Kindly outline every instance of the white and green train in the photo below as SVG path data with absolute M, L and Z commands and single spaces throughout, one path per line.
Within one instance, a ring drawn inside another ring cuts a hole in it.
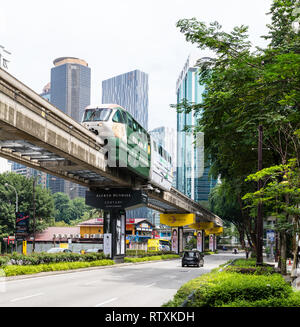
M 98 106 L 90 106 L 86 107 L 83 116 L 82 125 L 94 133 L 99 137 L 108 160 L 108 165 L 112 167 L 126 167 L 131 171 L 147 180 L 148 182 L 165 190 L 170 190 L 173 180 L 172 159 L 170 155 L 124 108 L 116 104 L 103 104 Z

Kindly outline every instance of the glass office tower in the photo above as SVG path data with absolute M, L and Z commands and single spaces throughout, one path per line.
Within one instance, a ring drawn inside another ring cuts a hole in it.
M 184 129 L 187 126 L 196 126 L 198 117 L 192 112 L 188 113 L 182 112 L 177 114 L 177 174 L 176 185 L 177 189 L 197 202 L 202 201 L 207 201 L 210 191 L 215 185 L 217 181 L 212 179 L 208 174 L 210 167 L 209 163 L 204 162 L 204 137 L 203 133 L 199 133 L 195 136 L 192 132 L 185 132 Z M 196 59 L 189 56 L 179 77 L 176 85 L 177 103 L 181 103 L 183 99 L 193 103 L 200 103 L 205 89 L 204 86 L 199 84 L 198 70 L 196 66 L 195 67 Z
M 145 73 L 139 70 L 135 70 L 130 72 L 129 72 L 113 77 L 102 82 L 102 103 L 114 103 L 118 104 L 123 107 L 148 131 L 148 74 Z
M 81 59 L 73 57 L 60 57 L 53 61 L 54 66 L 51 70 L 51 79 L 50 102 L 58 108 L 78 122 L 81 122 L 84 110 L 86 106 L 90 105 L 91 74 L 91 70 L 86 62 Z M 65 192 L 72 198 L 79 197 L 77 196 L 84 197 L 86 188 L 77 184 L 55 177 L 50 179 L 49 184 L 52 192 Z
M 135 70 L 111 78 L 106 80 L 102 81 L 102 103 L 118 104 L 128 111 L 138 123 L 139 123 L 148 131 L 148 74 L 145 73 L 139 70 Z M 127 210 L 125 215 L 129 218 L 143 218 L 148 219 L 152 217 L 150 212 L 146 206 L 132 210 Z

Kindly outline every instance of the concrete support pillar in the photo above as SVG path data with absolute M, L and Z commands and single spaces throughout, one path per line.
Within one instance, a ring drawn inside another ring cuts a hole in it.
M 126 215 L 125 210 L 110 210 L 104 212 L 104 253 L 109 254 L 111 259 L 115 260 L 117 262 L 123 262 L 125 257 L 126 249 Z

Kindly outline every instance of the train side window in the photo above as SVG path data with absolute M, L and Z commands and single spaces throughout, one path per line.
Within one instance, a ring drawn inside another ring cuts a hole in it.
M 120 111 L 118 110 L 117 110 L 114 115 L 112 119 L 113 122 L 122 123 L 124 123 L 124 119 Z
M 138 130 L 138 126 L 136 122 L 134 120 L 133 123 L 133 130 L 136 132 Z
M 162 156 L 162 151 L 163 151 L 161 146 L 160 145 L 158 149 L 160 150 L 158 151 L 160 156 Z
M 132 130 L 133 128 L 133 124 L 132 119 L 127 113 L 127 117 L 128 125 Z
M 123 120 L 126 124 L 127 122 L 127 116 L 126 112 L 122 111 L 121 112 L 121 113 L 123 117 Z

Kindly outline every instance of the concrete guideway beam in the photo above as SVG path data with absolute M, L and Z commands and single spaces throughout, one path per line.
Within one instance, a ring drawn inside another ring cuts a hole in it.
M 108 167 L 105 155 L 101 151 L 102 143 L 101 139 L 68 116 L 11 75 L 0 68 L 0 156 L 50 174 L 93 189 L 111 187 L 117 187 L 134 188 L 141 187 L 146 181 L 139 177 L 134 175 L 127 170 Z M 148 206 L 163 212 L 171 212 L 184 213 L 191 212 L 196 213 L 198 221 L 215 221 L 217 225 L 223 226 L 221 219 L 177 190 L 173 188 L 168 192 L 161 190 L 159 194 L 151 191 L 147 191 L 150 200 Z

